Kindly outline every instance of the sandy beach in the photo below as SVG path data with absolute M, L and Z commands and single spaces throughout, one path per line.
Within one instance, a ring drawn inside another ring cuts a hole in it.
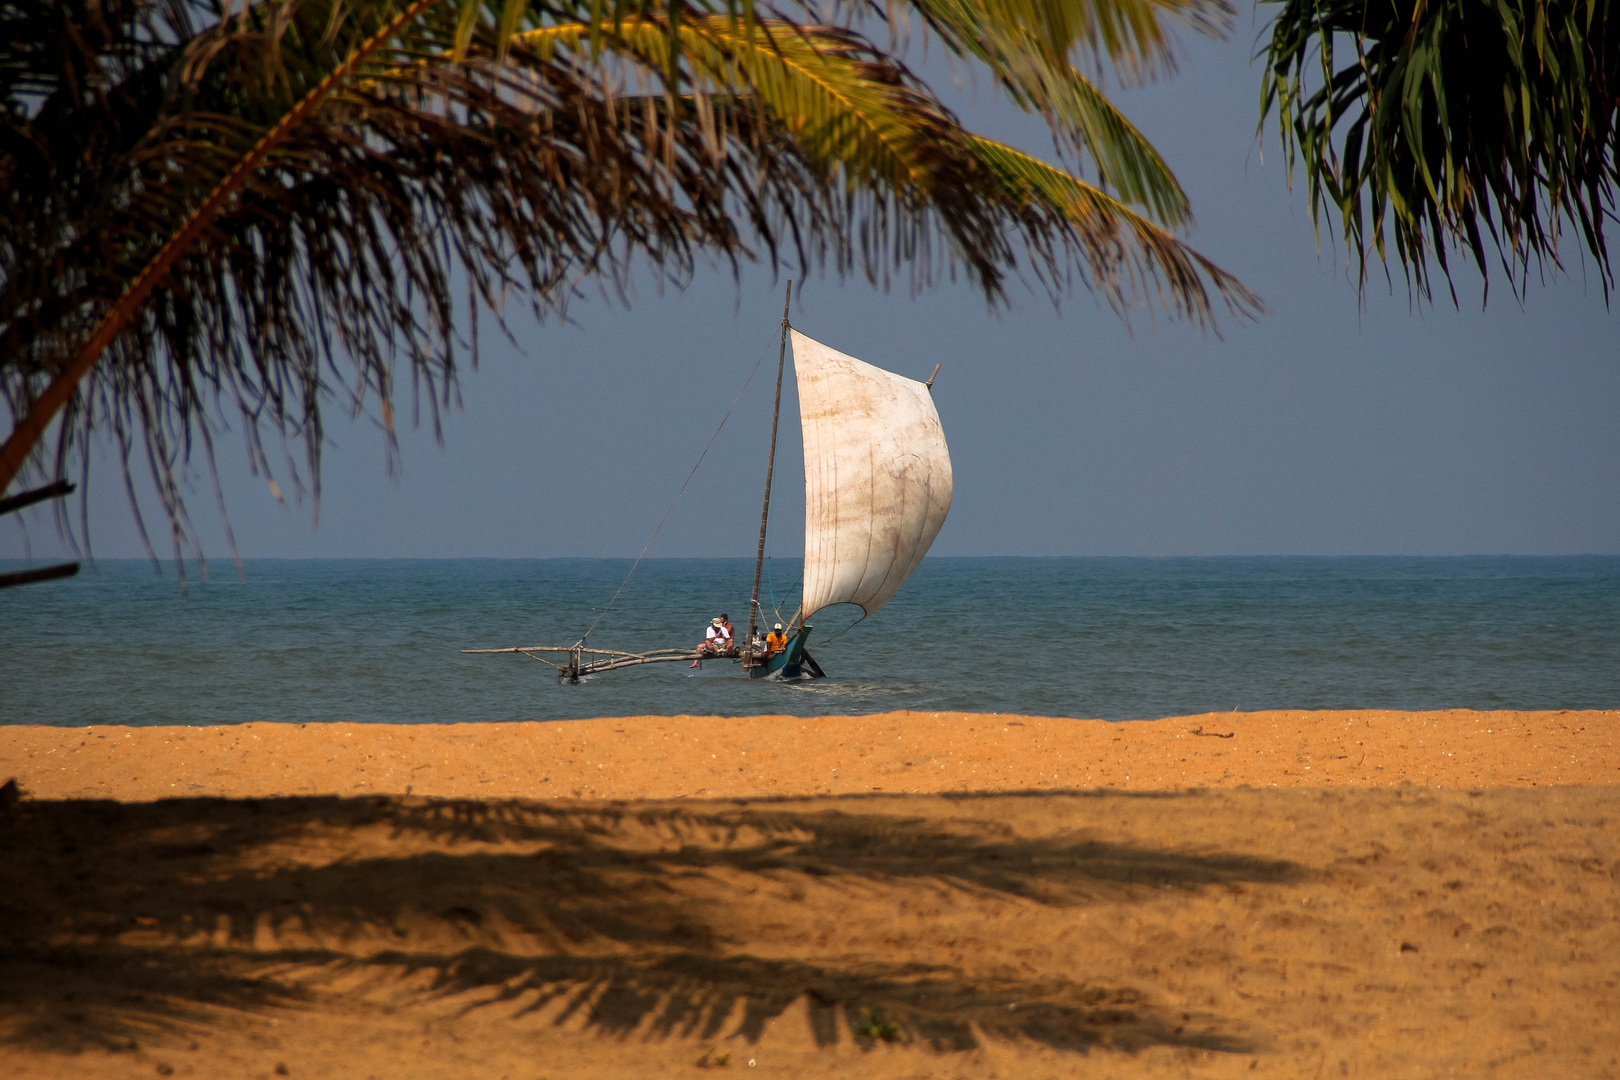
M 668 799 L 1111 788 L 1139 791 L 1218 787 L 1424 786 L 1479 787 L 1609 784 L 1620 782 L 1620 711 L 1486 712 L 1463 710 L 1416 713 L 1368 711 L 1230 713 L 1127 722 L 988 714 L 901 712 L 862 716 L 642 716 L 525 724 L 303 725 L 260 723 L 214 727 L 0 727 L 0 780 L 12 775 L 38 798 L 145 800 L 185 796 L 238 797 L 380 794 L 502 799 Z
M 511 1080 L 745 1074 L 832 1077 L 1620 1077 L 1620 712 L 1363 712 L 1220 714 L 1126 723 L 1017 716 L 919 713 L 858 717 L 641 717 L 510 725 L 248 725 L 218 728 L 0 727 L 0 780 L 15 776 L 25 795 L 0 813 L 0 1058 L 15 1077 L 507 1077 Z

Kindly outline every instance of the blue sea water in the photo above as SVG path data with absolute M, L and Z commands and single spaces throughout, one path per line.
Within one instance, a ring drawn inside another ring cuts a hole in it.
M 104 561 L 78 578 L 0 591 L 0 724 L 212 724 L 257 721 L 440 722 L 538 720 L 637 714 L 859 713 L 900 709 L 994 711 L 1120 719 L 1266 708 L 1620 708 L 1620 556 L 1558 558 L 930 558 L 884 611 L 851 628 L 853 609 L 823 613 L 810 648 L 831 678 L 798 684 L 747 680 L 731 662 L 648 666 L 562 685 L 544 665 L 518 655 L 463 655 L 461 648 L 570 643 L 595 619 L 626 575 L 628 560 L 249 561 L 242 581 L 227 564 L 185 590 L 139 561 Z M 702 559 L 645 561 L 590 639 L 594 646 L 635 650 L 695 643 L 710 616 L 722 610 L 744 623 L 752 560 Z M 766 592 L 790 614 L 798 564 L 775 560 Z

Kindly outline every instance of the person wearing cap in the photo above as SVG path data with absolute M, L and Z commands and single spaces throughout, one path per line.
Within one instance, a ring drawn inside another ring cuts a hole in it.
M 772 656 L 786 648 L 788 642 L 788 638 L 781 623 L 776 623 L 772 631 L 765 636 L 765 650 L 767 657 Z
M 713 655 L 725 652 L 732 647 L 733 633 L 727 614 L 723 614 L 711 620 L 711 624 L 706 630 L 704 642 L 697 649 L 700 654 Z M 688 666 L 695 668 L 701 667 L 702 655 Z

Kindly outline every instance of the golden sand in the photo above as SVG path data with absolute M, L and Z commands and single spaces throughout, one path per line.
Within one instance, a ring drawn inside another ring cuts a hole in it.
M 1620 770 L 1613 713 L 1480 713 L 1459 711 L 1217 714 L 1129 724 L 951 713 L 818 718 L 639 717 L 550 724 L 184 728 L 0 728 L 0 777 L 17 776 L 28 795 L 0 813 L 0 1074 L 10 1078 L 182 1077 L 593 1080 L 627 1077 L 1025 1078 L 1068 1077 L 1620 1077 Z

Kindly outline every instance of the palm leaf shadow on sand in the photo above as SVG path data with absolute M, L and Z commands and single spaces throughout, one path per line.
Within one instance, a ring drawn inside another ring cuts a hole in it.
M 514 1018 L 552 1008 L 554 1023 L 577 1022 L 605 1037 L 712 1038 L 741 1010 L 733 1034 L 756 1040 L 766 1022 L 805 999 L 817 1044 L 855 1038 L 861 1019 L 880 1013 L 898 1038 L 946 1051 L 976 1046 L 980 1036 L 1026 1039 L 1067 1051 L 1161 1045 L 1236 1051 L 1254 1044 L 1216 1017 L 1168 1013 L 1131 987 L 1095 985 L 1082 977 L 1024 980 L 876 959 L 816 963 L 756 957 L 729 940 L 728 896 L 775 889 L 785 919 L 816 917 L 794 906 L 807 888 L 913 897 L 919 889 L 1042 906 L 1132 902 L 1166 891 L 1295 881 L 1306 873 L 1294 863 L 1101 842 L 1078 835 L 1028 838 L 952 806 L 950 819 L 829 809 L 812 801 L 607 807 L 375 798 L 363 799 L 177 800 L 151 804 L 25 803 L 0 819 L 0 844 L 16 852 L 0 911 L 0 1040 L 54 1050 L 107 1048 L 319 1004 L 323 985 L 340 976 L 429 974 L 427 996 L 466 996 L 468 1009 L 508 1008 Z
M 298 1006 L 309 999 L 302 990 L 259 975 L 242 964 L 238 956 L 183 953 L 107 943 L 93 946 L 0 949 L 0 1046 L 10 1043 L 70 1054 L 91 1050 L 132 1051 L 149 1042 L 170 1042 L 211 1026 L 231 1023 L 245 1015 Z
M 1136 990 L 1051 980 L 1043 983 L 964 979 L 948 969 L 917 965 L 868 964 L 839 968 L 745 956 L 709 957 L 681 954 L 652 962 L 564 958 L 526 959 L 474 949 L 437 968 L 436 989 L 447 994 L 499 986 L 499 995 L 474 1007 L 513 1003 L 519 1014 L 540 1010 L 566 997 L 558 1022 L 584 1009 L 588 1025 L 609 1036 L 625 1036 L 647 1024 L 653 1036 L 714 1039 L 741 1004 L 743 1014 L 733 1034 L 757 1042 L 766 1024 L 806 997 L 813 1038 L 822 1047 L 838 1043 L 841 1030 L 859 1044 L 875 1038 L 861 1031 L 862 1018 L 877 1016 L 893 1026 L 898 1040 L 920 1039 L 937 1051 L 969 1050 L 979 1045 L 979 1035 L 1029 1039 L 1058 1049 L 1085 1052 L 1102 1046 L 1131 1052 L 1155 1045 L 1238 1052 L 1253 1049 L 1253 1041 L 1220 1032 L 1218 1018 L 1181 1013 L 1179 1021 L 1148 1006 Z M 408 970 L 420 962 L 414 958 L 397 958 Z

